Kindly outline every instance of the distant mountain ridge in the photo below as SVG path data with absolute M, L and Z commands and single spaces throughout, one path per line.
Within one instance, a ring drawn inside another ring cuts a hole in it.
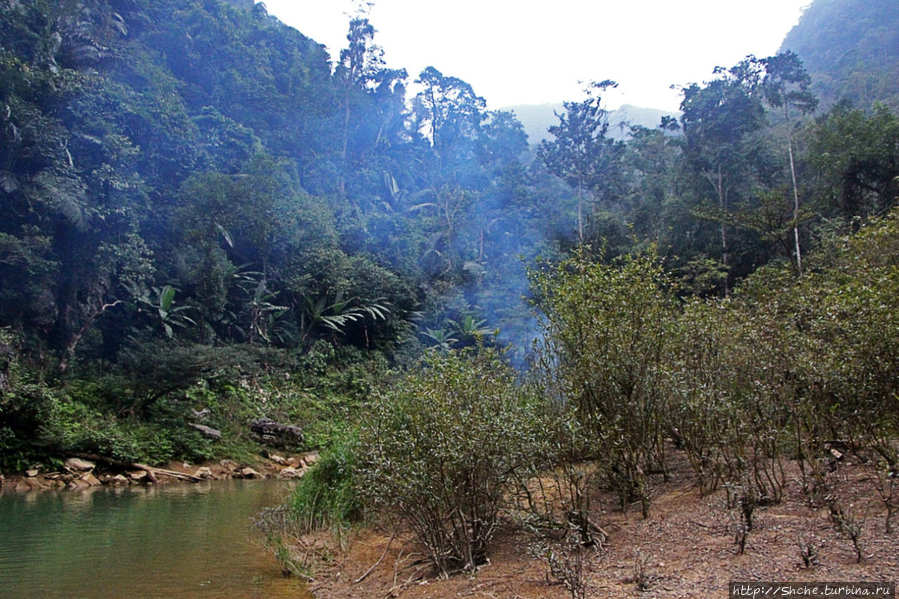
M 899 108 L 899 3 L 895 0 L 814 0 L 804 13 L 800 21 L 787 35 L 779 52 L 791 50 L 801 58 L 813 79 L 813 88 L 825 109 L 845 97 L 861 108 L 868 108 L 877 100 L 895 109 Z
M 558 118 L 555 114 L 564 112 L 564 107 L 561 102 L 535 105 L 520 105 L 503 108 L 514 113 L 523 126 L 531 144 L 538 144 L 543 140 L 550 137 L 547 130 L 550 126 L 558 124 Z M 618 109 L 610 111 L 609 120 L 610 125 L 609 132 L 611 137 L 622 140 L 628 137 L 628 124 L 650 128 L 654 128 L 659 125 L 663 116 L 680 117 L 678 113 L 657 109 L 623 105 Z

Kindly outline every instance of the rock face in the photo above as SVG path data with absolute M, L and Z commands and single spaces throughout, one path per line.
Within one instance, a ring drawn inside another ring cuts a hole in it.
M 276 422 L 268 418 L 260 418 L 250 423 L 250 430 L 259 442 L 268 445 L 278 447 L 295 447 L 303 444 L 304 438 L 302 430 L 298 427 L 292 425 L 288 425 Z

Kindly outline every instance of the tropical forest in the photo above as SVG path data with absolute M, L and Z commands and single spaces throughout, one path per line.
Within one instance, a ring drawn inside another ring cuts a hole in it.
M 4 495 L 93 494 L 216 479 L 276 478 L 287 491 L 251 517 L 257 552 L 299 586 L 287 597 L 393 597 L 724 597 L 731 581 L 856 581 L 895 584 L 899 571 L 895 548 L 899 492 L 899 5 L 893 0 L 813 0 L 777 53 L 710 68 L 705 82 L 682 85 L 680 111 L 641 125 L 617 118 L 605 100 L 618 84 L 599 73 L 556 111 L 541 138 L 529 137 L 515 110 L 493 110 L 470 84 L 432 65 L 415 74 L 389 62 L 367 10 L 347 17 L 346 44 L 332 53 L 252 0 L 0 0 L 0 487 Z

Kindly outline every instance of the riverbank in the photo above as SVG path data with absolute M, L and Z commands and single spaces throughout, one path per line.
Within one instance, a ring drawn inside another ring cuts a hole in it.
M 116 487 L 237 479 L 294 479 L 302 477 L 318 459 L 318 452 L 311 452 L 282 455 L 271 453 L 252 462 L 232 460 L 228 459 L 194 465 L 186 462 L 172 462 L 158 467 L 135 463 L 125 464 L 97 456 L 70 457 L 55 470 L 32 469 L 21 475 L 0 475 L 0 493 L 52 490 L 81 490 L 107 486 Z
M 896 550 L 897 532 L 886 533 L 884 504 L 875 490 L 875 475 L 867 463 L 842 463 L 833 475 L 832 488 L 847 508 L 843 514 L 859 527 L 860 562 L 845 528 L 837 526 L 826 506 L 811 504 L 801 488 L 800 474 L 793 463 L 786 464 L 787 482 L 781 503 L 756 509 L 752 529 L 745 538 L 745 552 L 739 553 L 735 539 L 739 529 L 739 514 L 726 507 L 726 489 L 701 496 L 682 457 L 675 455 L 668 483 L 655 474 L 652 478 L 653 500 L 649 519 L 642 518 L 638 507 L 622 514 L 613 495 L 601 492 L 596 498 L 591 516 L 610 536 L 595 553 L 591 551 L 580 564 L 568 561 L 569 574 L 579 568 L 586 588 L 582 597 L 645 597 L 683 599 L 728 596 L 729 581 L 861 582 L 899 582 L 899 554 Z M 546 562 L 534 556 L 533 540 L 509 521 L 492 544 L 488 562 L 473 574 L 459 574 L 444 580 L 422 561 L 423 553 L 408 537 L 388 530 L 366 529 L 358 532 L 346 551 L 316 564 L 315 582 L 309 586 L 318 599 L 461 597 L 547 599 L 574 596 L 550 570 Z

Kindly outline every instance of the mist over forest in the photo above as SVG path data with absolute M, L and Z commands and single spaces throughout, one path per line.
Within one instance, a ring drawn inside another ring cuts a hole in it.
M 555 460 L 605 455 L 624 499 L 650 510 L 649 478 L 667 438 L 716 462 L 720 477 L 747 475 L 729 471 L 728 448 L 761 443 L 765 433 L 720 423 L 755 422 L 802 441 L 797 453 L 819 451 L 818 440 L 851 438 L 892 454 L 881 441 L 897 432 L 899 353 L 896 198 L 899 193 L 899 11 L 894 0 L 814 0 L 775 57 L 753 57 L 709 71 L 708 81 L 684 86 L 678 115 L 633 106 L 612 114 L 602 99 L 616 84 L 598 72 L 582 94 L 557 106 L 490 110 L 472 86 L 435 65 L 415 74 L 387 62 L 365 12 L 349 18 L 346 46 L 333 55 L 250 0 L 0 0 L 0 431 L 0 470 L 12 473 L 74 454 L 100 455 L 123 463 L 210 460 L 260 454 L 248 423 L 265 417 L 303 429 L 296 450 L 333 448 L 352 438 L 389 464 L 405 459 L 396 443 L 418 423 L 458 412 L 443 399 L 480 384 L 484 389 L 467 430 L 482 449 L 496 439 L 570 433 Z M 354 483 L 380 491 L 375 505 L 391 505 L 392 475 L 368 463 Z M 474 547 L 451 546 L 443 572 L 480 564 L 490 538 Z M 483 424 L 528 418 L 545 424 L 515 435 Z M 396 438 L 372 438 L 372 413 Z M 716 437 L 699 421 L 742 436 Z M 708 468 L 697 464 L 700 485 L 712 485 Z M 753 488 L 773 502 L 782 488 Z M 514 456 L 549 454 L 530 447 Z

